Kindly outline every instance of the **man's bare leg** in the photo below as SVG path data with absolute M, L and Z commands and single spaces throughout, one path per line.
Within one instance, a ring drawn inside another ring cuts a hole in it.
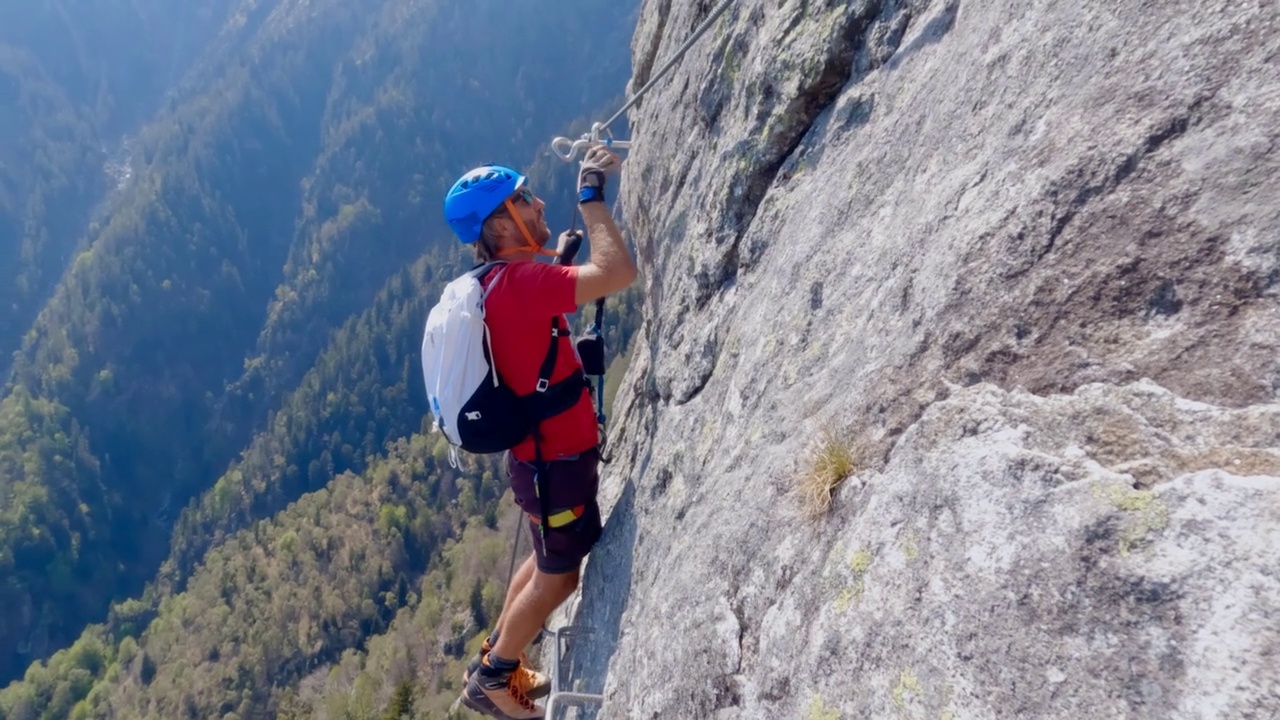
M 528 584 L 536 567 L 536 554 L 531 552 L 530 556 L 517 568 L 509 581 L 506 595 L 502 609 L 494 626 L 482 645 L 480 650 L 470 663 L 463 676 L 464 684 L 470 676 L 479 666 L 485 653 L 492 651 L 494 640 L 500 636 L 511 608 L 519 594 Z
M 504 612 L 499 637 L 491 654 L 505 660 L 517 660 L 526 646 L 536 638 L 550 614 L 573 594 L 578 585 L 580 572 L 576 569 L 562 574 L 546 574 L 533 567 L 532 576 Z
M 533 575 L 536 565 L 536 554 L 532 552 L 520 565 L 509 581 L 506 595 L 502 608 L 491 637 L 501 637 L 507 617 L 518 596 L 528 584 Z

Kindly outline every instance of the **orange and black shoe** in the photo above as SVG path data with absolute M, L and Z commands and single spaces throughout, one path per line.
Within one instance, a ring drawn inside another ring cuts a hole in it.
M 545 717 L 544 712 L 529 695 L 532 688 L 529 683 L 537 673 L 525 670 L 522 662 L 510 670 L 499 670 L 490 666 L 490 656 L 485 654 L 478 668 L 470 676 L 461 698 L 463 704 L 470 709 L 503 720 L 539 720 Z
M 522 653 L 520 657 L 520 664 L 516 671 L 525 675 L 523 682 L 528 689 L 527 692 L 530 698 L 536 700 L 544 697 L 550 693 L 551 687 L 551 681 L 548 676 L 531 668 L 526 654 Z M 480 650 L 474 655 L 464 673 L 463 678 L 464 688 L 469 682 L 471 677 L 480 666 L 483 658 L 493 649 L 487 637 L 483 642 Z

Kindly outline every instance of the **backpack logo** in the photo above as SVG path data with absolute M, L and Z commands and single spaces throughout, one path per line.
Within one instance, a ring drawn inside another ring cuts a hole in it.
M 476 421 L 480 420 L 482 416 L 479 411 L 466 412 L 465 415 L 466 419 L 470 421 Z

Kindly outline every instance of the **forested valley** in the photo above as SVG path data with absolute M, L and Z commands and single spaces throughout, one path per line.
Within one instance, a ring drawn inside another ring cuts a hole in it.
M 500 606 L 516 517 L 495 459 L 467 457 L 453 469 L 425 404 L 418 350 L 425 316 L 445 283 L 472 263 L 442 221 L 443 192 L 462 171 L 489 160 L 526 168 L 556 231 L 571 222 L 573 169 L 550 154 L 551 137 L 576 134 L 618 108 L 631 72 L 629 44 L 638 2 L 531 4 L 434 0 L 219 0 L 19 3 L 0 1 L 0 371 L 0 719 L 79 718 L 417 717 L 452 703 L 463 664 Z M 607 402 L 626 363 L 626 345 L 639 320 L 638 291 L 611 297 L 605 323 L 611 360 Z

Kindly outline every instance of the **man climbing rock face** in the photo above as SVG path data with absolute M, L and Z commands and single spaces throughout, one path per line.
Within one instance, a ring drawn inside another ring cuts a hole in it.
M 455 183 L 445 198 L 445 217 L 462 242 L 473 245 L 478 262 L 507 261 L 482 279 L 486 323 L 489 329 L 493 365 L 501 380 L 522 397 L 536 394 L 550 342 L 557 343 L 550 383 L 554 386 L 584 373 L 564 316 L 634 282 L 637 269 L 605 204 L 606 176 L 619 168 L 619 158 L 602 145 L 589 150 L 580 164 L 578 201 L 590 248 L 590 260 L 582 265 L 538 262 L 539 256 L 559 257 L 581 237 L 562 232 L 555 252 L 544 248 L 552 235 L 544 217 L 545 203 L 531 191 L 524 176 L 506 166 L 486 165 L 470 170 Z M 506 452 L 505 463 L 516 503 L 528 516 L 534 549 L 510 580 L 502 611 L 495 626 L 465 674 L 462 701 L 468 708 L 499 718 L 525 719 L 544 717 L 534 700 L 549 693 L 549 678 L 529 667 L 523 649 L 536 638 L 548 616 L 577 589 L 581 563 L 601 535 L 601 518 L 597 503 L 599 442 L 596 413 L 586 384 L 568 410 L 537 423 L 533 434 Z

